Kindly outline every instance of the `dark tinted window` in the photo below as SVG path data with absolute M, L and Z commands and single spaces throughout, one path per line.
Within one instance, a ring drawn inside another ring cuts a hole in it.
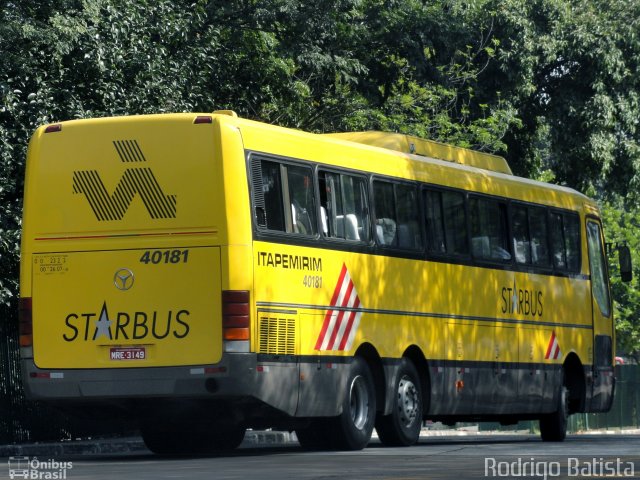
M 474 257 L 479 259 L 503 262 L 507 262 L 511 260 L 511 255 L 507 240 L 506 215 L 506 205 L 502 202 L 491 199 L 487 199 L 478 197 L 470 197 L 469 202 L 470 228 L 472 253 Z
M 297 233 L 308 235 L 316 235 L 317 225 L 315 202 L 315 197 L 313 187 L 312 173 L 311 169 L 307 167 L 293 166 L 285 166 L 285 172 L 288 184 L 289 198 L 288 198 L 292 216 L 292 227 L 290 231 Z
M 263 160 L 261 163 L 262 193 L 264 197 L 264 209 L 262 214 L 258 213 L 258 222 L 268 229 L 273 230 L 285 231 L 285 224 L 283 204 L 283 196 L 280 167 L 280 164 Z M 255 187 L 260 189 L 260 186 Z M 264 218 L 259 217 L 264 216 Z
M 551 251 L 554 267 L 558 269 L 566 269 L 566 255 L 564 237 L 563 219 L 562 215 L 554 212 L 550 214 L 550 229 Z
M 465 208 L 464 195 L 458 192 L 425 190 L 424 194 L 425 218 L 429 251 L 437 253 L 457 255 L 468 255 L 466 212 Z
M 545 208 L 522 205 L 513 205 L 511 209 L 512 228 L 514 255 L 516 262 L 520 264 L 527 264 L 539 266 L 549 266 L 548 232 L 547 229 L 547 212 Z
M 315 235 L 317 228 L 315 201 L 311 168 L 263 160 L 254 162 L 254 196 L 257 222 L 259 226 L 272 230 L 309 235 Z
M 555 268 L 575 272 L 579 272 L 581 259 L 580 252 L 580 227 L 579 216 L 574 214 L 552 212 L 549 218 L 550 222 L 549 224 L 551 244 L 551 255 L 553 262 Z
M 417 194 L 417 188 L 413 186 L 375 180 L 373 184 L 375 216 L 375 230 L 377 242 L 382 245 L 408 249 L 420 249 L 422 245 L 421 233 L 418 221 L 419 204 Z
M 330 172 L 321 171 L 318 176 L 320 193 L 320 208 L 322 232 L 325 237 L 368 242 L 370 237 L 370 230 L 368 208 L 368 199 L 366 179 L 362 177 Z
M 548 267 L 550 264 L 548 240 L 547 213 L 546 208 L 529 207 L 529 218 L 531 245 L 531 256 L 532 264 L 538 266 L 543 266 Z
M 531 250 L 528 215 L 528 211 L 527 207 L 521 206 L 512 206 L 512 229 L 514 250 L 514 254 L 516 262 L 522 264 L 531 264 Z
M 592 286 L 592 293 L 603 315 L 608 317 L 611 313 L 611 305 L 607 275 L 606 259 L 602 239 L 601 229 L 599 224 L 593 221 L 587 221 L 587 241 L 589 256 L 589 263 Z
M 564 215 L 565 243 L 567 262 L 567 268 L 571 271 L 576 272 L 580 270 L 580 228 L 579 217 L 576 215 Z

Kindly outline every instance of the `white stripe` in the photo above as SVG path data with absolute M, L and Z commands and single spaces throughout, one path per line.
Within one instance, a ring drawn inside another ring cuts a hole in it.
M 325 334 L 320 350 L 327 350 L 328 344 L 335 328 L 336 321 L 339 311 L 333 310 L 331 316 L 330 322 Z M 341 306 L 345 296 L 346 292 L 350 279 L 349 272 L 347 271 L 343 280 L 338 297 L 335 304 L 331 306 Z
M 550 358 L 555 360 L 559 358 L 560 348 L 556 337 L 554 337 L 553 340 L 551 348 Z
M 343 315 L 342 320 L 340 324 L 337 336 L 332 349 L 333 351 L 339 350 L 339 346 L 341 343 L 348 323 L 348 318 L 350 318 L 352 313 L 351 311 L 342 311 Z M 354 286 L 352 289 L 350 297 L 348 300 L 347 307 L 352 308 L 357 298 L 357 293 Z
M 335 327 L 336 318 L 340 311 L 335 310 L 331 310 L 331 315 L 330 319 L 329 326 L 326 331 L 324 336 L 323 341 L 320 347 L 320 350 L 327 350 L 328 344 L 332 334 L 333 330 Z
M 358 311 L 356 314 L 347 342 L 345 346 L 345 351 L 346 351 L 350 350 L 354 341 L 355 336 L 360 320 L 361 315 L 362 317 L 362 312 Z

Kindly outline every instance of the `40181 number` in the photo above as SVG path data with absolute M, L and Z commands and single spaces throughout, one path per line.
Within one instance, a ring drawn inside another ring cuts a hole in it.
M 306 275 L 303 278 L 303 285 L 308 288 L 322 288 L 322 276 Z
M 188 259 L 189 250 L 149 250 L 144 252 L 140 258 L 140 262 L 146 264 L 170 264 L 187 263 Z

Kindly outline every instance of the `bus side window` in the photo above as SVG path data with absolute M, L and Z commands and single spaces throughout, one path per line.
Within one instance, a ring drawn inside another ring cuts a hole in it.
M 512 226 L 514 250 L 515 261 L 520 264 L 531 264 L 531 247 L 528 214 L 528 210 L 525 206 L 514 205 L 512 208 Z
M 280 164 L 268 161 L 261 161 L 262 186 L 261 186 L 264 197 L 264 219 L 261 220 L 266 228 L 270 230 L 285 231 L 285 219 L 283 205 L 283 195 L 281 178 L 280 173 Z
M 567 268 L 571 271 L 576 272 L 580 271 L 580 223 L 578 215 L 564 214 L 565 244 L 567 263 Z
M 542 267 L 549 267 L 549 256 L 547 222 L 547 210 L 544 208 L 531 206 L 517 205 L 513 205 L 511 209 L 512 231 L 513 238 L 514 256 L 517 263 L 537 266 Z
M 376 240 L 380 245 L 391 246 L 397 245 L 397 239 L 396 235 L 397 225 L 397 221 L 395 211 L 395 202 L 393 188 L 393 184 L 389 182 L 374 181 L 373 186 L 374 205 L 376 218 L 375 222 Z
M 395 188 L 397 204 L 396 206 L 398 225 L 398 247 L 406 249 L 422 249 L 422 235 L 418 220 L 419 210 L 418 192 L 416 187 L 407 185 L 396 184 Z
M 548 241 L 547 216 L 547 211 L 545 208 L 533 207 L 529 207 L 529 219 L 531 246 L 531 255 L 533 265 L 544 267 L 549 267 L 550 263 Z
M 369 222 L 365 178 L 329 172 L 319 171 L 318 178 L 320 193 L 320 205 L 322 232 L 325 237 L 336 238 L 354 241 L 369 241 Z
M 447 253 L 446 244 L 444 222 L 443 214 L 442 197 L 441 192 L 436 191 L 424 190 L 425 219 L 427 236 L 427 247 L 429 251 L 437 253 Z
M 461 192 L 425 190 L 424 195 L 425 219 L 428 243 L 428 250 L 432 252 L 453 255 L 468 255 L 466 211 L 464 196 Z
M 552 212 L 550 215 L 550 226 L 551 250 L 555 268 L 575 272 L 579 272 L 581 259 L 580 252 L 580 224 L 578 215 L 563 213 Z
M 259 168 L 260 174 L 255 180 L 258 185 L 254 186 L 255 207 L 258 226 L 271 230 L 308 235 L 315 235 L 317 228 L 315 201 L 312 178 L 312 170 L 308 167 L 284 164 L 265 160 L 258 160 L 260 166 L 254 165 L 254 169 Z
M 471 246 L 473 256 L 478 259 L 502 262 L 507 262 L 511 261 L 511 255 L 507 239 L 506 216 L 506 205 L 502 202 L 486 198 L 472 197 L 469 198 L 471 234 Z
M 382 245 L 414 250 L 422 248 L 422 235 L 418 220 L 418 195 L 417 188 L 413 186 L 384 181 L 376 180 L 373 184 L 375 214 L 376 218 L 375 223 L 376 238 L 379 244 Z
M 551 250 L 554 266 L 557 269 L 566 269 L 566 258 L 563 223 L 562 215 L 554 212 L 550 214 L 550 228 Z
M 312 171 L 310 167 L 305 167 L 288 165 L 286 169 L 289 192 L 289 198 L 292 214 L 292 228 L 293 232 L 307 235 L 315 235 L 317 223 L 316 218 L 315 198 L 312 179 Z

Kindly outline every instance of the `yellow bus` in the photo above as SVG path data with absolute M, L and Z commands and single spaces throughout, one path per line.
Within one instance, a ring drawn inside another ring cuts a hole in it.
M 423 421 L 499 421 L 506 424 L 538 418 L 543 440 L 563 440 L 569 413 L 608 411 L 614 392 L 614 331 L 601 220 L 595 203 L 574 190 L 515 177 L 503 158 L 402 135 L 375 132 L 317 135 L 242 119 L 229 110 L 208 114 L 171 114 L 69 121 L 43 126 L 32 136 L 27 157 L 21 258 L 20 339 L 24 383 L 28 396 L 90 418 L 126 415 L 138 424 L 148 448 L 157 453 L 200 452 L 239 446 L 248 427 L 293 430 L 306 448 L 357 450 L 367 446 L 374 428 L 385 445 L 411 445 L 417 441 Z

